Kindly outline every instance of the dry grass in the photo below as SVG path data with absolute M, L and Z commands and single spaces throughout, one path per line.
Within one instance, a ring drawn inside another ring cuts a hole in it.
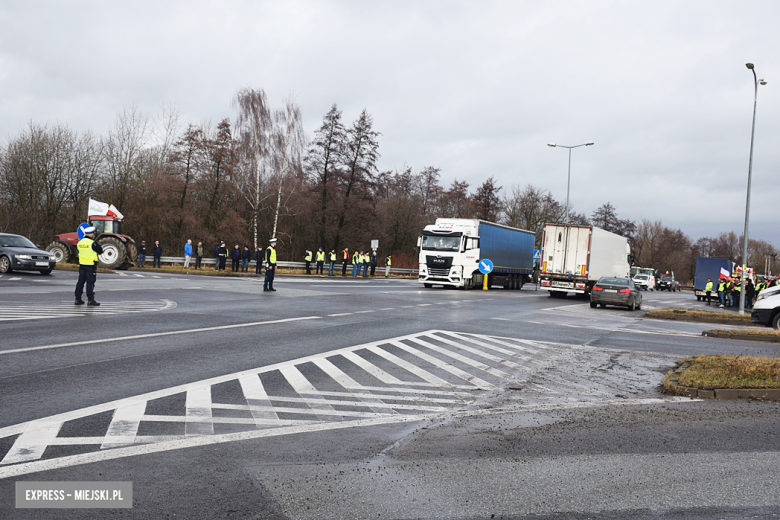
M 742 335 L 757 336 L 780 337 L 780 330 L 775 330 L 770 328 L 768 329 L 713 329 L 707 332 L 712 332 L 720 334 L 731 334 Z
M 679 308 L 664 308 L 649 311 L 643 316 L 647 318 L 686 321 L 713 323 L 738 324 L 751 324 L 751 319 L 750 314 L 741 315 L 730 312 L 720 312 L 704 310 Z
M 685 359 L 682 363 L 687 362 L 691 365 L 681 371 L 676 382 L 679 386 L 703 389 L 753 389 L 780 388 L 780 358 L 712 355 L 699 355 L 694 357 Z M 671 371 L 664 379 L 664 388 L 670 389 L 670 376 L 675 372 Z

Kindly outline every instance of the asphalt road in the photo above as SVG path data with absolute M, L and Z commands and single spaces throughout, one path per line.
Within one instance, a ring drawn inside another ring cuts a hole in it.
M 581 298 L 553 299 L 529 286 L 520 291 L 469 291 L 426 289 L 409 280 L 277 277 L 276 293 L 264 293 L 257 279 L 167 275 L 148 270 L 98 276 L 98 309 L 73 306 L 74 272 L 56 271 L 51 277 L 17 272 L 0 278 L 0 516 L 12 518 L 103 518 L 109 514 L 135 518 L 524 518 L 780 518 L 779 404 L 768 402 L 714 402 L 672 398 L 657 392 L 661 377 L 679 358 L 700 352 L 777 356 L 777 345 L 701 338 L 705 325 L 654 321 L 620 308 L 592 309 Z M 15 509 L 14 488 L 18 481 L 133 481 L 133 509 Z M 691 293 L 644 293 L 644 309 L 675 305 L 702 306 Z

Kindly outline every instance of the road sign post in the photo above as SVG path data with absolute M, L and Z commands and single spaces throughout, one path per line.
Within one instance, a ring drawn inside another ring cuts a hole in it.
M 489 259 L 484 259 L 479 262 L 479 270 L 483 275 L 483 290 L 488 290 L 488 275 L 493 271 L 494 267 L 493 263 Z

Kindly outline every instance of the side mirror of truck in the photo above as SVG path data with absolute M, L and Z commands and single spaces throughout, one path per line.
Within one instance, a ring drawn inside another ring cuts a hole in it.
M 418 236 L 417 241 L 417 246 L 418 248 L 421 247 L 422 241 L 422 236 Z
M 628 260 L 629 265 L 635 265 L 635 258 L 634 256 L 629 254 L 627 258 Z

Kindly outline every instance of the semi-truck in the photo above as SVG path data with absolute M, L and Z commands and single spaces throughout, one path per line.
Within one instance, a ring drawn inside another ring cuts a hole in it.
M 544 229 L 542 243 L 542 261 L 539 276 L 541 288 L 548 290 L 551 297 L 562 297 L 571 292 L 579 294 L 588 294 L 601 276 L 628 277 L 633 260 L 627 238 L 590 225 L 568 225 L 546 223 Z
M 713 292 L 717 294 L 717 289 L 722 272 L 725 271 L 725 276 L 730 277 L 735 265 L 731 260 L 721 258 L 707 257 L 697 257 L 694 278 L 694 291 L 698 301 L 706 298 L 706 292 L 705 290 L 708 277 L 713 281 Z
M 483 286 L 483 275 L 478 268 L 481 260 L 490 260 L 495 268 L 488 276 L 488 286 L 500 285 L 507 289 L 519 289 L 533 276 L 534 254 L 534 232 L 524 230 L 476 219 L 437 218 L 434 224 L 425 226 L 418 240 L 419 254 L 419 282 L 427 288 L 437 285 L 466 288 Z

